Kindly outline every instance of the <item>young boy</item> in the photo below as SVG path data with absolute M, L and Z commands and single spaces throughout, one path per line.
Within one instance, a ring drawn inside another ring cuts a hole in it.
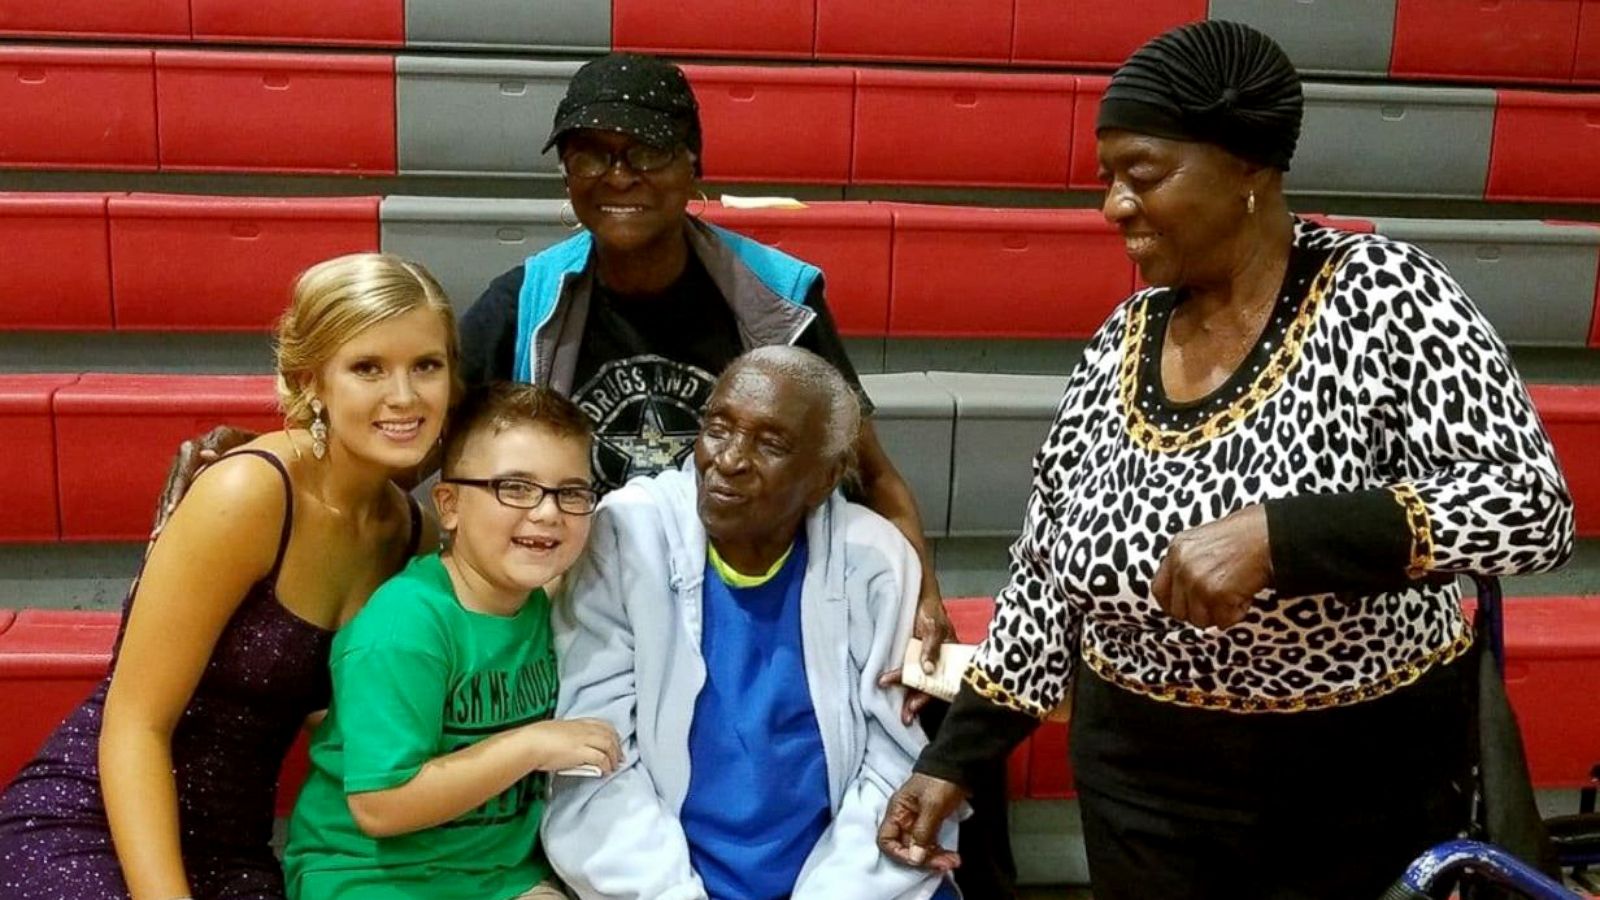
M 584 548 L 597 498 L 590 481 L 590 425 L 584 413 L 556 393 L 531 385 L 495 385 L 468 399 L 456 413 L 445 446 L 442 478 L 432 492 L 447 546 L 442 552 L 418 557 L 382 587 L 334 640 L 332 652 L 333 703 L 311 742 L 312 772 L 293 810 L 284 862 L 290 897 L 296 900 L 403 898 L 486 900 L 565 896 L 553 886 L 537 839 L 549 773 L 588 766 L 608 774 L 621 757 L 615 730 L 600 720 L 552 721 L 558 689 L 546 586 L 569 569 Z

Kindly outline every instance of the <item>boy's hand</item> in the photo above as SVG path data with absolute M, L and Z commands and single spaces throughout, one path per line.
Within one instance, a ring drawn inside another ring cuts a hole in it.
M 621 762 L 620 741 L 614 728 L 603 720 L 590 718 L 537 722 L 523 727 L 529 753 L 536 759 L 535 769 L 543 771 L 553 772 L 589 765 L 599 768 L 602 775 L 609 775 Z

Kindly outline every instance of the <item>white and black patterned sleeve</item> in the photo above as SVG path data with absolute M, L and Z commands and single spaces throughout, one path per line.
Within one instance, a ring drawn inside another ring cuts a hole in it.
M 1549 440 L 1501 339 L 1444 267 L 1421 250 L 1402 243 L 1372 240 L 1354 249 L 1340 276 L 1349 289 L 1363 290 L 1381 341 L 1370 343 L 1379 375 L 1373 401 L 1382 421 L 1371 431 L 1385 443 L 1377 455 L 1386 484 L 1374 490 L 1344 495 L 1294 498 L 1267 504 L 1277 589 L 1286 594 L 1395 586 L 1437 573 L 1520 574 L 1551 569 L 1566 561 L 1573 546 L 1573 504 Z

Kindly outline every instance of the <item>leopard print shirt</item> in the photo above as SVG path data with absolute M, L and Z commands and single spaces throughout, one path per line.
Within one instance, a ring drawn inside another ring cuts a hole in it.
M 1246 506 L 1286 496 L 1387 489 L 1408 514 L 1412 579 L 1431 573 L 1517 574 L 1556 567 L 1571 553 L 1572 503 L 1543 428 L 1497 334 L 1440 264 L 1415 247 L 1374 235 L 1352 234 L 1297 220 L 1289 278 L 1264 334 L 1237 374 L 1207 399 L 1183 405 L 1166 402 L 1158 384 L 1160 342 L 1173 298 L 1162 288 L 1141 290 L 1122 304 L 1093 338 L 1069 381 L 1050 432 L 1035 458 L 1024 532 L 1011 549 L 1010 581 L 1000 594 L 991 629 L 965 676 L 974 689 L 994 702 L 1041 718 L 1063 700 L 1077 663 L 1123 688 L 1182 705 L 1244 713 L 1293 711 L 1346 704 L 1389 693 L 1463 652 L 1472 642 L 1453 579 L 1425 579 L 1404 590 L 1367 595 L 1260 596 L 1243 621 L 1227 629 L 1201 629 L 1166 616 L 1151 598 L 1150 583 L 1172 537 Z

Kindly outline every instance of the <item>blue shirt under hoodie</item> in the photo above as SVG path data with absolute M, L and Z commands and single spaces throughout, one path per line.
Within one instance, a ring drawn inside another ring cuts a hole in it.
M 691 777 L 680 815 L 693 866 L 712 900 L 773 900 L 789 896 L 807 857 L 830 822 L 826 759 L 805 671 L 801 624 L 801 596 L 807 553 L 803 533 L 773 575 L 750 586 L 731 585 L 708 558 L 704 580 L 702 649 L 708 677 L 697 699 L 689 735 Z

